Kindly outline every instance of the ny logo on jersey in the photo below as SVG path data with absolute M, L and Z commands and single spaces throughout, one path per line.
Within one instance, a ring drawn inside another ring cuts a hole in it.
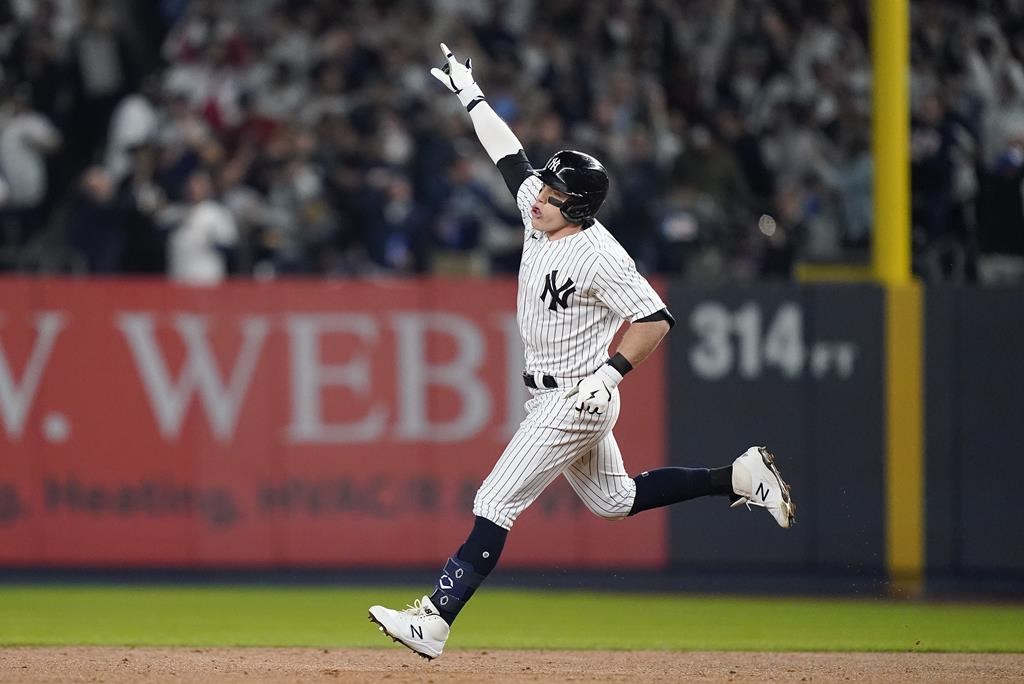
M 557 278 L 558 270 L 556 269 L 546 276 L 545 286 L 541 296 L 542 301 L 545 301 L 549 293 L 552 297 L 548 307 L 552 311 L 556 311 L 559 305 L 565 310 L 568 306 L 568 298 L 576 289 L 573 280 L 568 277 L 563 285 L 557 285 Z

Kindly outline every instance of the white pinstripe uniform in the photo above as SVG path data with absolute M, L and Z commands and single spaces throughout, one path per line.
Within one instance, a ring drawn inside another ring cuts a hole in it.
M 600 222 L 559 240 L 549 240 L 545 234 L 532 229 L 530 209 L 544 184 L 533 175 L 522 181 L 516 197 L 525 227 L 516 316 L 525 346 L 526 372 L 534 375 L 536 387 L 525 406 L 528 414 L 475 496 L 473 512 L 509 530 L 516 519 L 560 473 L 592 512 L 607 519 L 621 519 L 629 513 L 635 496 L 635 482 L 627 474 L 612 430 L 619 414 L 620 398 L 616 388 L 606 412 L 595 416 L 578 413 L 565 392 L 604 363 L 614 335 L 623 322 L 645 318 L 665 308 L 663 301 L 636 269 L 633 260 Z M 557 388 L 546 388 L 542 380 L 546 374 L 557 382 Z

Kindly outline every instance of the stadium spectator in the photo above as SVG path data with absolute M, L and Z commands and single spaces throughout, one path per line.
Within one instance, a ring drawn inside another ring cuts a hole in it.
M 113 112 L 120 99 L 132 90 L 136 81 L 132 66 L 132 59 L 123 32 L 128 28 L 121 25 L 113 4 L 99 0 L 83 0 L 80 4 L 81 20 L 77 29 L 69 39 L 67 65 L 70 80 L 68 92 L 70 104 L 65 126 L 68 153 L 63 161 L 74 172 L 93 162 L 96 150 L 102 150 Z
M 214 198 L 212 180 L 206 171 L 197 171 L 189 176 L 186 183 L 186 206 L 165 209 L 165 219 L 177 219 L 177 225 L 170 230 L 168 252 L 168 273 L 172 280 L 191 285 L 212 285 L 223 281 L 228 272 L 230 253 L 238 241 L 237 225 L 230 211 Z
M 430 267 L 430 250 L 431 242 L 429 218 L 416 201 L 409 181 L 402 173 L 394 173 L 379 168 L 374 173 L 364 197 L 364 238 L 369 256 L 376 268 L 402 274 L 424 274 Z
M 121 272 L 124 241 L 121 218 L 116 201 L 116 184 L 107 170 L 99 166 L 93 166 L 85 171 L 80 182 L 79 190 L 69 210 L 67 231 L 69 243 L 78 253 L 90 273 L 107 274 Z
M 6 180 L 7 188 L 4 222 L 8 242 L 18 246 L 24 245 L 33 235 L 38 233 L 49 212 L 45 201 L 48 193 L 46 157 L 57 151 L 62 143 L 60 134 L 48 118 L 33 108 L 31 87 L 27 84 L 20 84 L 9 98 L 10 109 L 0 128 L 0 170 Z
M 121 270 L 126 273 L 137 274 L 162 274 L 166 272 L 166 232 L 156 219 L 168 203 L 166 193 L 157 178 L 158 148 L 151 142 L 138 144 L 129 150 L 130 157 L 129 174 L 118 183 L 117 193 L 118 215 L 123 225 L 124 245 Z
M 111 118 L 104 163 L 108 172 L 116 183 L 130 172 L 131 149 L 148 143 L 156 137 L 159 125 L 159 83 L 155 76 L 150 75 L 143 81 L 138 92 L 129 94 L 118 103 Z
M 33 106 L 68 142 L 53 170 L 44 210 L 77 196 L 78 172 L 103 158 L 124 202 L 124 179 L 136 177 L 135 160 L 150 156 L 144 176 L 170 203 L 182 200 L 186 178 L 207 171 L 240 229 L 236 268 L 242 275 L 404 273 L 430 269 L 435 250 L 458 251 L 481 274 L 514 268 L 514 259 L 497 258 L 511 212 L 498 205 L 478 239 L 467 239 L 466 227 L 477 221 L 487 189 L 501 182 L 492 171 L 460 164 L 456 150 L 473 135 L 464 122 L 440 110 L 451 105 L 432 97 L 422 62 L 441 34 L 488 55 L 489 102 L 516 129 L 532 157 L 545 158 L 563 144 L 595 150 L 623 182 L 610 193 L 606 211 L 632 218 L 628 246 L 643 268 L 698 279 L 745 279 L 795 260 L 863 260 L 871 244 L 870 65 L 867 9 L 862 2 L 790 0 L 668 2 L 645 0 L 630 3 L 524 0 L 512 3 L 417 1 L 337 3 L 330 0 L 181 0 L 159 2 L 159 11 L 125 0 L 13 2 L 0 17 L 0 60 L 7 85 L 33 83 Z M 911 97 L 914 120 L 916 268 L 928 278 L 973 278 L 973 262 L 995 249 L 1015 249 L 1016 223 L 1010 214 L 1017 144 L 1024 134 L 1024 2 L 997 0 L 980 6 L 949 0 L 913 0 L 911 4 Z M 413 206 L 416 226 L 404 248 L 387 251 L 369 225 L 386 207 Z M 127 232 L 122 269 L 140 268 L 132 236 L 163 234 L 148 228 Z M 785 258 L 757 265 L 771 253 L 765 242 L 784 246 Z M 758 229 L 762 213 L 776 221 L 772 237 Z M 148 271 L 158 260 L 153 239 L 147 251 Z M 138 157 L 132 150 L 142 143 L 151 150 Z M 127 213 L 146 223 L 153 213 Z M 926 138 L 941 141 L 930 154 Z

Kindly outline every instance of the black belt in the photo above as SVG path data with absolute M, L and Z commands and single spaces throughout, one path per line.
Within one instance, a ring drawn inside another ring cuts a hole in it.
M 537 385 L 534 377 L 532 374 L 524 372 L 522 377 L 525 385 L 529 388 L 534 389 L 539 389 Z M 558 384 L 554 377 L 544 374 L 541 379 L 543 386 L 546 388 L 557 388 Z

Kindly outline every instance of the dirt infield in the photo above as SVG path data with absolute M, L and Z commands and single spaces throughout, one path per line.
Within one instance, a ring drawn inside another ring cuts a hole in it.
M 400 648 L 331 650 L 244 648 L 226 649 L 78 647 L 44 648 L 19 647 L 0 649 L 0 682 L 199 682 L 220 681 L 293 682 L 303 681 L 416 683 L 433 682 L 607 682 L 776 681 L 780 682 L 887 681 L 909 682 L 1024 681 L 1024 655 L 984 654 L 865 653 L 630 652 L 618 651 L 483 651 L 455 650 L 430 663 Z

